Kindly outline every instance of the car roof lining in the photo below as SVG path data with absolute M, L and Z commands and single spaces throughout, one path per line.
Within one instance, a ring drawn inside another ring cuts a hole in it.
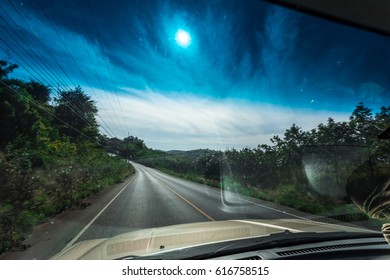
M 280 5 L 313 15 L 350 25 L 388 36 L 390 35 L 390 1 L 386 0 L 304 0 L 264 0 L 264 1 Z

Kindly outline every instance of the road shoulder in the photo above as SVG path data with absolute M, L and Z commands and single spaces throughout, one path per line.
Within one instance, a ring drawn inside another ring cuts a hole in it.
M 62 250 L 84 227 L 87 224 L 118 194 L 135 175 L 133 175 L 127 178 L 124 183 L 117 184 L 107 188 L 100 193 L 86 198 L 83 202 L 87 207 L 83 209 L 79 208 L 75 209 L 69 209 L 47 220 L 46 222 L 36 225 L 33 229 L 31 233 L 23 243 L 25 250 L 17 249 L 13 249 L 0 255 L 0 260 L 31 260 L 36 259 L 45 260 L 50 258 Z

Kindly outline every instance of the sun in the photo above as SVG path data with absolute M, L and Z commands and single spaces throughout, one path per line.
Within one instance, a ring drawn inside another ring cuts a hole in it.
M 187 31 L 180 29 L 176 31 L 175 37 L 176 43 L 180 46 L 184 48 L 186 48 L 191 44 L 191 40 L 192 40 L 190 35 Z

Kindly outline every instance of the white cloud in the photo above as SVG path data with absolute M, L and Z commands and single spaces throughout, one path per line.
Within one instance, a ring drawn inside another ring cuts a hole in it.
M 149 147 L 166 150 L 181 149 L 211 148 L 216 149 L 251 147 L 255 147 L 259 144 L 268 143 L 270 138 L 276 134 L 281 134 L 294 123 L 306 130 L 314 129 L 320 122 L 326 122 L 330 116 L 336 120 L 346 120 L 349 115 L 326 111 L 301 110 L 273 105 L 255 103 L 234 99 L 215 100 L 199 97 L 186 93 L 163 93 L 147 90 L 124 89 L 129 94 L 117 96 L 112 95 L 112 100 L 117 99 L 118 102 L 112 101 L 113 106 L 102 108 L 98 104 L 100 116 L 119 138 L 127 137 L 128 133 L 144 140 Z M 122 113 L 119 108 L 119 102 L 122 107 Z M 127 131 L 122 127 L 126 127 Z
M 126 53 L 120 52 L 121 59 L 139 70 L 129 73 L 105 57 L 99 45 L 90 42 L 80 35 L 60 27 L 56 27 L 61 35 L 61 40 L 52 28 L 33 16 L 28 19 L 36 36 L 42 40 L 51 53 L 39 52 L 44 61 L 48 61 L 55 68 L 54 72 L 68 82 L 56 64 L 60 64 L 65 72 L 71 74 L 73 82 L 81 85 L 97 104 L 103 133 L 112 132 L 117 138 L 123 138 L 130 134 L 145 140 L 146 144 L 150 147 L 163 150 L 204 148 L 223 149 L 228 148 L 255 147 L 259 144 L 267 143 L 274 134 L 281 134 L 294 123 L 306 130 L 312 129 L 331 116 L 336 120 L 347 119 L 348 116 L 338 113 L 301 110 L 261 103 L 253 103 L 237 99 L 214 99 L 188 93 L 165 93 L 148 90 L 140 90 L 125 88 L 120 90 L 120 94 L 108 91 L 119 81 L 123 84 L 130 84 L 134 87 L 141 87 L 147 84 L 149 80 L 156 79 L 158 83 L 171 88 L 186 88 L 195 81 L 205 83 L 201 88 L 206 92 L 229 91 L 226 96 L 237 96 L 232 92 L 254 91 L 248 83 L 243 84 L 248 88 L 244 89 L 242 84 L 233 85 L 224 78 L 223 71 L 216 71 L 214 65 L 205 58 L 193 61 L 193 57 L 184 54 L 180 63 L 186 71 L 148 45 L 141 49 L 131 49 Z M 249 69 L 251 57 L 245 57 L 241 62 L 241 69 Z M 227 68 L 226 60 L 220 59 L 221 69 Z M 55 57 L 58 63 L 52 62 L 51 54 Z M 65 49 L 64 42 L 71 42 Z M 216 46 L 215 53 L 222 49 Z M 198 67 L 192 67 L 196 61 Z M 47 82 L 57 84 L 49 79 Z M 226 41 L 230 38 L 227 32 Z M 73 55 L 71 60 L 68 51 Z M 32 47 L 42 47 L 38 44 Z M 23 31 L 30 33 L 29 29 Z M 243 70 L 240 74 L 247 73 Z

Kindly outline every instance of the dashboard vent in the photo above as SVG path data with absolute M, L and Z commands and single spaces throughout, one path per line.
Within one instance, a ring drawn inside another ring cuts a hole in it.
M 254 256 L 250 256 L 242 258 L 236 259 L 239 260 L 259 260 L 263 259 L 261 257 L 257 255 L 252 255 Z
M 388 243 L 385 242 L 374 242 L 370 243 L 366 243 L 348 244 L 334 245 L 330 246 L 326 246 L 310 248 L 294 250 L 278 252 L 276 253 L 280 256 L 290 256 L 303 254 L 320 252 L 341 249 L 352 248 L 368 246 L 383 245 Z

